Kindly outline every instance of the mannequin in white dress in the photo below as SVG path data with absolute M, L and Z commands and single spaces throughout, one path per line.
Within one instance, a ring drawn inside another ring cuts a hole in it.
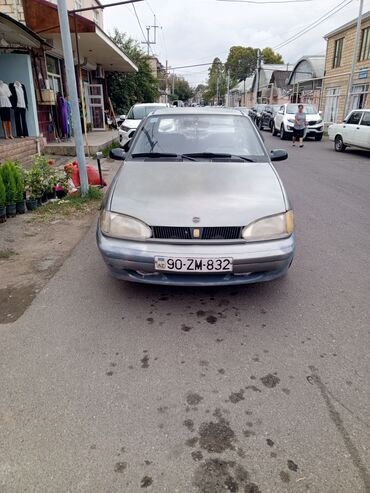
M 5 139 L 13 139 L 10 113 L 10 109 L 12 106 L 9 98 L 11 95 L 8 85 L 1 80 L 0 81 L 0 117 L 4 134 Z

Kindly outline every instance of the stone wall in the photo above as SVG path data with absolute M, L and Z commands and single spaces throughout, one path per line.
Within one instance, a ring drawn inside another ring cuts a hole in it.
M 1 12 L 13 18 L 17 21 L 22 23 L 25 24 L 25 20 L 24 11 L 22 0 L 0 0 L 0 12 Z

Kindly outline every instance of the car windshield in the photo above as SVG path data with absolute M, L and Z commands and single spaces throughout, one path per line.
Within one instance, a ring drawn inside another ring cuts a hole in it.
M 193 160 L 241 156 L 250 160 L 267 160 L 264 148 L 257 136 L 252 123 L 246 118 L 241 115 L 215 114 L 207 114 L 179 114 L 153 115 L 149 117 L 141 128 L 131 148 L 131 156 L 134 158 L 144 154 L 155 157 L 174 155 L 180 157 L 184 155 Z
M 256 107 L 256 111 L 260 112 L 264 110 L 265 106 L 264 104 L 258 104 Z
M 279 105 L 273 105 L 272 108 L 274 112 L 280 111 L 279 110 L 281 106 Z
M 287 108 L 286 112 L 289 114 L 294 114 L 298 113 L 298 104 L 290 104 L 286 106 L 288 107 Z M 304 105 L 304 107 L 303 111 L 307 114 L 317 114 L 317 112 L 316 108 L 310 105 Z
M 145 118 L 149 113 L 158 109 L 163 109 L 163 106 L 150 105 L 150 106 L 132 106 L 127 116 L 127 119 L 137 120 L 141 120 Z

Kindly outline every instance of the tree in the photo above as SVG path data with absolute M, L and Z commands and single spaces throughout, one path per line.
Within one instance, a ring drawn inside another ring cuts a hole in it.
M 207 88 L 204 92 L 204 98 L 207 103 L 212 101 L 218 104 L 225 94 L 227 88 L 227 84 L 224 64 L 216 57 L 213 61 L 212 65 L 209 70 L 209 77 L 208 81 Z
M 174 88 L 174 92 L 171 96 L 172 100 L 180 100 L 185 102 L 192 98 L 194 94 L 194 92 L 187 81 L 182 77 L 171 74 L 169 78 L 169 85 L 172 93 L 172 88 Z
M 154 102 L 158 95 L 159 81 L 153 76 L 147 56 L 142 51 L 138 42 L 115 29 L 112 39 L 115 43 L 138 67 L 138 72 L 126 74 L 117 72 L 108 73 L 108 91 L 115 111 L 119 114 L 125 113 L 133 104 L 143 102 Z
M 284 64 L 284 61 L 280 53 L 275 53 L 272 48 L 268 47 L 267 47 L 262 50 L 262 54 L 263 62 L 266 64 Z
M 250 47 L 234 46 L 230 48 L 228 57 L 225 66 L 226 70 L 230 70 L 231 84 L 234 85 L 238 82 L 252 75 L 257 67 L 257 49 Z M 280 54 L 274 52 L 271 48 L 267 47 L 262 50 L 262 59 L 264 64 L 284 64 L 283 60 Z

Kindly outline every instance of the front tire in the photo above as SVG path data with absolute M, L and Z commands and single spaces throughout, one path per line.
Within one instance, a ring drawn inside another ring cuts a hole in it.
M 262 130 L 260 131 L 264 130 L 264 127 L 262 119 L 261 118 L 258 122 L 258 126 L 259 130 Z
M 334 145 L 335 151 L 340 152 L 344 152 L 346 148 L 346 147 L 341 136 L 340 135 L 336 135 Z
M 272 125 L 272 134 L 273 136 L 277 136 L 278 132 L 276 128 L 274 122 Z
M 282 123 L 280 130 L 280 138 L 281 140 L 285 140 L 287 139 L 287 135 L 284 128 L 284 126 Z

